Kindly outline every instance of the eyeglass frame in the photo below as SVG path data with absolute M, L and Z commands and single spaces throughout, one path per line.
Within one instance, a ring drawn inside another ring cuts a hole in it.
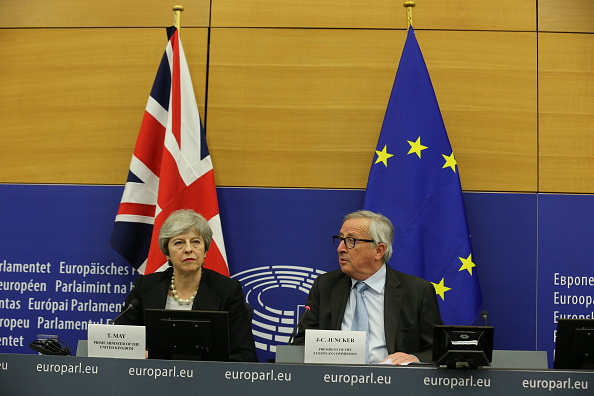
M 340 243 L 343 242 L 348 249 L 352 249 L 355 248 L 357 242 L 362 242 L 377 243 L 373 240 L 367 239 L 362 239 L 351 237 L 342 237 L 338 235 L 334 236 L 332 236 L 333 242 L 335 246 L 336 247 L 340 246 Z M 353 242 L 351 247 L 347 244 L 346 240 L 352 240 Z M 338 239 L 338 243 L 336 242 Z

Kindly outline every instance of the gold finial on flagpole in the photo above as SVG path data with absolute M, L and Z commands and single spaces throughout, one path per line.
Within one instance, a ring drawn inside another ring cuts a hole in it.
M 174 12 L 174 26 L 179 30 L 181 27 L 181 12 L 185 11 L 184 10 L 184 7 L 180 5 L 174 5 L 172 8 Z
M 413 10 L 412 10 L 416 5 L 414 1 L 407 1 L 403 3 L 403 5 L 407 10 L 407 15 L 408 27 L 411 27 L 413 24 Z

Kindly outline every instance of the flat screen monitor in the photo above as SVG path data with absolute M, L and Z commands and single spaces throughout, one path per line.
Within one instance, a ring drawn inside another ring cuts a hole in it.
M 434 325 L 433 358 L 436 366 L 447 366 L 447 368 L 476 368 L 482 366 L 489 366 L 492 360 L 493 348 L 493 338 L 494 330 L 492 326 L 466 326 Z
M 594 369 L 594 319 L 559 319 L 558 322 L 556 336 L 556 341 L 553 367 L 556 369 Z
M 229 361 L 230 353 L 228 312 L 223 311 L 168 310 L 164 309 L 146 309 L 146 339 L 149 359 L 182 360 L 215 361 Z

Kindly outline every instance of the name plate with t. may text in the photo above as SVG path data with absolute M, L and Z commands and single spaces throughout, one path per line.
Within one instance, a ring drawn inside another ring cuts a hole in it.
M 362 331 L 319 330 L 309 329 L 305 329 L 305 344 L 304 363 L 344 364 L 365 364 L 366 342 L 366 333 Z
M 145 326 L 117 325 L 93 324 L 88 324 L 88 357 L 95 357 L 125 358 L 132 359 L 146 359 L 146 339 Z

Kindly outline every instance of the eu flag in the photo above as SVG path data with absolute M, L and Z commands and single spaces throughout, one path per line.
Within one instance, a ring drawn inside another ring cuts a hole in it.
M 395 229 L 394 252 L 391 261 L 392 268 L 421 277 L 433 283 L 435 287 L 444 323 L 459 325 L 472 325 L 480 307 L 482 298 L 472 251 L 457 164 L 447 134 L 425 62 L 411 25 L 407 37 L 388 104 L 369 176 L 363 208 L 386 215 L 393 222 Z

